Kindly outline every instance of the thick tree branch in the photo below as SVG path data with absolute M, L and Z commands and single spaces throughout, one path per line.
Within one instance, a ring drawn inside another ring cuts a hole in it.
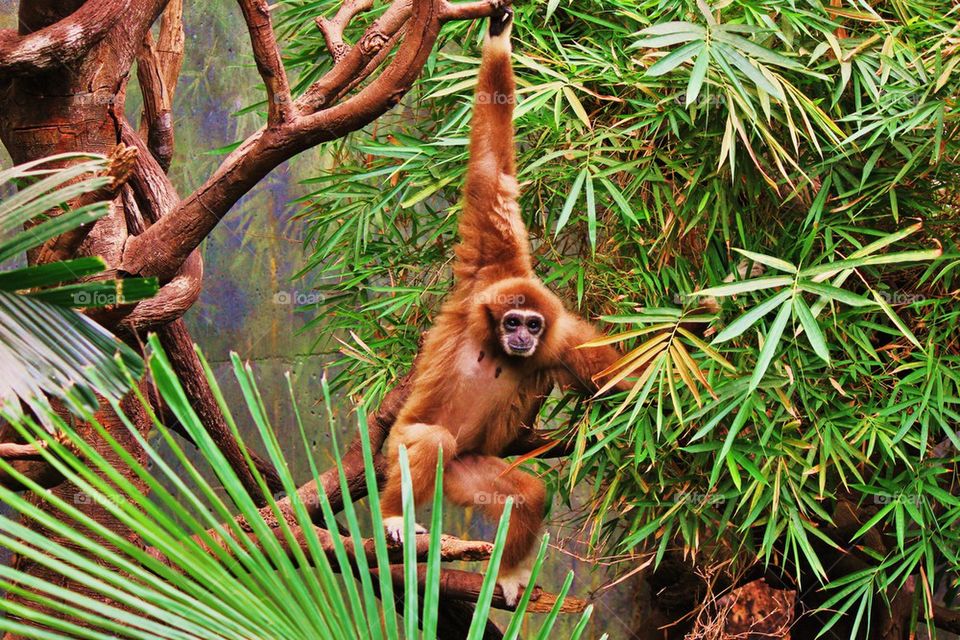
M 306 531 L 299 526 L 290 527 L 292 544 L 280 526 L 270 530 L 291 560 L 296 558 L 295 548 L 300 550 L 309 561 L 311 554 L 309 535 L 313 537 L 336 570 L 342 571 L 337 562 L 334 537 L 329 530 L 315 526 Z M 466 540 L 443 534 L 440 539 L 440 557 L 443 562 L 460 561 L 480 561 L 488 559 L 492 551 L 492 543 Z M 213 557 L 220 557 L 225 553 L 231 556 L 230 543 L 218 534 L 211 534 L 212 544 L 193 538 L 203 551 Z M 415 541 L 418 562 L 423 562 L 427 560 L 430 538 L 429 534 L 417 535 Z M 374 538 L 362 539 L 360 546 L 364 555 L 370 564 L 376 565 L 377 559 Z M 356 550 L 352 537 L 340 535 L 339 539 L 352 563 L 356 560 Z M 146 553 L 163 564 L 172 568 L 177 568 L 161 551 L 153 547 L 147 547 Z M 388 557 L 392 563 L 403 563 L 403 546 L 388 546 Z M 257 548 L 262 548 L 262 540 L 253 533 L 249 532 L 245 534 L 249 542 Z
M 138 150 L 129 180 L 133 195 L 124 194 L 124 209 L 128 232 L 135 234 L 143 232 L 179 203 L 179 196 L 162 168 L 143 140 L 126 120 L 122 119 L 119 123 L 123 143 Z M 199 296 L 202 286 L 203 264 L 199 251 L 194 251 L 187 258 L 174 277 L 164 284 L 156 295 L 139 303 L 127 312 L 125 317 L 118 321 L 120 327 L 131 333 L 140 334 L 178 319 L 189 309 Z
M 397 0 L 389 6 L 385 12 L 367 28 L 355 46 L 341 48 L 339 58 L 336 50 L 332 51 L 335 62 L 334 67 L 318 80 L 312 84 L 296 102 L 297 111 L 302 115 L 310 115 L 335 103 L 337 96 L 341 95 L 345 88 L 354 82 L 374 57 L 386 55 L 383 50 L 389 50 L 397 34 L 410 18 L 412 13 L 411 0 Z
M 65 18 L 49 26 L 29 34 L 21 35 L 13 30 L 0 30 L 0 78 L 7 76 L 34 74 L 75 61 L 101 40 L 116 24 L 126 11 L 130 0 L 88 0 L 73 13 Z
M 160 28 L 157 40 L 156 51 L 162 78 L 172 101 L 175 89 L 181 70 L 185 49 L 185 33 L 183 23 L 183 0 L 170 0 L 163 12 L 160 19 Z
M 174 149 L 173 119 L 172 112 L 172 100 L 163 77 L 152 34 L 148 31 L 143 46 L 137 57 L 137 77 L 143 99 L 143 112 L 141 118 L 141 129 L 152 154 L 164 171 L 169 169 Z
M 276 127 L 291 121 L 293 116 L 292 99 L 288 81 L 272 26 L 269 8 L 265 0 L 238 0 L 250 34 L 253 52 L 257 68 L 265 84 L 268 100 L 268 127 Z
M 122 270 L 135 275 L 158 276 L 163 283 L 174 275 L 187 257 L 211 231 L 237 200 L 279 164 L 304 150 L 326 141 L 333 140 L 365 126 L 394 106 L 408 90 L 420 72 L 435 42 L 441 21 L 442 0 L 413 0 L 403 40 L 393 60 L 378 77 L 354 95 L 340 103 L 316 112 L 316 108 L 326 105 L 328 97 L 340 93 L 392 37 L 388 29 L 396 21 L 395 33 L 404 23 L 402 17 L 410 0 L 397 0 L 340 62 L 296 103 L 296 114 L 260 129 L 241 144 L 203 185 L 144 233 L 130 239 L 124 248 Z M 266 44 L 275 40 L 263 30 L 253 29 L 255 46 L 267 49 Z M 264 51 L 261 59 L 269 70 L 273 59 L 270 51 Z M 502 2 L 491 0 L 487 5 L 491 12 Z
M 173 185 L 137 131 L 124 119 L 119 122 L 121 139 L 124 144 L 139 149 L 129 181 L 143 216 L 142 220 L 134 223 L 128 222 L 128 227 L 132 233 L 141 233 L 148 227 L 175 208 L 180 203 L 180 198 Z
M 185 389 L 189 402 L 207 431 L 218 445 L 254 502 L 259 506 L 266 504 L 262 491 L 214 397 L 188 331 L 182 319 L 157 328 L 157 333 L 164 350 Z M 251 451 L 248 453 L 271 493 L 282 492 L 283 485 L 275 469 Z M 162 409 L 163 403 L 153 396 L 154 404 Z
M 306 531 L 299 526 L 291 526 L 289 539 L 281 527 L 272 528 L 271 532 L 291 559 L 296 559 L 295 547 L 309 560 L 311 555 L 311 541 L 306 537 L 311 535 L 337 571 L 343 571 L 337 560 L 333 535 L 327 530 L 316 526 Z M 440 594 L 442 598 L 472 602 L 478 599 L 484 577 L 482 574 L 445 568 L 440 572 Z M 440 558 L 442 562 L 463 561 L 480 561 L 488 559 L 494 547 L 489 542 L 464 540 L 443 534 L 440 538 Z M 551 610 L 559 597 L 534 586 L 528 610 L 532 612 L 546 612 Z M 218 558 L 230 553 L 230 543 L 220 535 L 213 533 L 209 543 L 195 539 L 205 553 Z M 426 562 L 429 552 L 430 534 L 422 534 L 415 537 L 417 562 Z M 360 546 L 369 564 L 376 566 L 377 560 L 375 542 L 372 538 L 362 539 Z M 563 613 L 576 613 L 584 610 L 586 601 L 568 596 L 559 609 Z M 351 537 L 341 535 L 340 539 L 352 564 L 350 571 L 354 571 L 357 550 Z M 160 550 L 148 546 L 146 553 L 167 567 L 177 568 Z M 387 548 L 390 562 L 399 564 L 403 562 L 404 547 L 392 545 Z M 505 602 L 501 589 L 496 586 L 491 606 L 501 609 L 514 610 Z M 404 575 L 402 566 L 392 566 L 390 576 L 399 589 L 403 589 Z M 425 585 L 426 566 L 418 566 L 418 582 L 422 594 Z M 247 532 L 246 536 L 249 542 L 258 548 L 263 542 L 255 533 Z
M 409 395 L 416 365 L 416 361 L 410 373 L 400 380 L 384 398 L 377 412 L 369 415 L 367 425 L 371 449 L 374 453 L 374 464 L 378 480 L 384 479 L 385 459 L 379 452 L 385 441 L 400 409 Z M 297 493 L 312 520 L 316 523 L 323 521 L 318 492 L 323 491 L 327 496 L 335 513 L 342 511 L 344 498 L 340 485 L 338 470 L 334 467 L 318 475 L 320 481 L 312 480 L 298 488 Z M 361 441 L 356 437 L 340 458 L 351 499 L 358 500 L 367 495 Z M 294 507 L 290 496 L 277 501 L 277 507 L 283 520 L 292 526 L 296 524 Z M 274 527 L 280 523 L 270 507 L 260 509 L 260 515 L 269 526 Z M 243 528 L 249 529 L 241 517 L 238 521 Z

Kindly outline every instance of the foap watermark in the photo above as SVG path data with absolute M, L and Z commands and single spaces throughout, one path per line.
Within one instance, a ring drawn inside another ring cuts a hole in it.
M 918 507 L 921 499 L 919 494 L 902 494 L 878 493 L 873 496 L 874 503 L 878 505 L 887 505 L 893 503 L 907 503 Z
M 473 297 L 476 304 L 491 304 L 513 306 L 522 306 L 525 302 L 525 297 L 523 294 L 503 293 L 492 294 L 494 293 L 480 292 Z
M 120 304 L 124 302 L 123 297 L 115 292 L 99 291 L 79 291 L 71 294 L 71 298 L 74 305 L 80 307 L 103 306 L 108 306 Z
M 81 491 L 77 491 L 73 496 L 73 503 L 76 505 L 92 505 L 96 504 L 103 505 L 107 505 L 111 504 L 118 505 L 128 502 L 128 498 L 123 493 L 103 494 L 98 494 L 94 495 Z
M 677 504 L 686 503 L 700 506 L 721 504 L 727 502 L 727 497 L 721 494 L 691 491 L 689 492 L 681 492 L 675 495 L 671 501 Z
M 877 293 L 883 300 L 889 304 L 894 305 L 910 304 L 926 300 L 927 296 L 920 294 L 910 293 L 899 291 L 882 291 Z
M 321 303 L 325 300 L 324 294 L 316 291 L 302 291 L 292 290 L 290 291 L 279 291 L 274 294 L 273 299 L 273 304 L 286 306 L 290 305 L 299 307 Z
M 516 495 L 508 493 L 492 492 L 476 492 L 474 495 L 474 503 L 478 505 L 504 505 L 508 499 L 512 497 L 515 505 L 523 504 L 525 500 L 522 495 Z
M 485 92 L 481 91 L 476 94 L 476 104 L 492 104 L 496 105 L 513 104 L 515 101 L 515 96 L 511 93 L 505 93 L 497 91 L 493 92 Z
M 71 100 L 74 104 L 83 105 L 90 105 L 107 106 L 116 104 L 118 101 L 116 94 L 110 94 L 92 92 L 88 93 L 83 93 L 72 96 Z

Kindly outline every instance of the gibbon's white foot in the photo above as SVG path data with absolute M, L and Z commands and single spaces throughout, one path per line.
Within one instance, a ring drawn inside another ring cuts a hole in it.
M 501 570 L 497 583 L 501 587 L 507 606 L 511 607 L 515 607 L 519 600 L 520 594 L 520 590 L 527 586 L 531 575 L 530 569 L 524 566 L 520 566 L 509 570 Z
M 386 534 L 387 542 L 395 544 L 402 545 L 404 541 L 404 524 L 402 515 L 384 518 L 383 522 Z M 418 523 L 414 523 L 414 530 L 415 534 L 423 534 L 428 532 L 426 528 Z

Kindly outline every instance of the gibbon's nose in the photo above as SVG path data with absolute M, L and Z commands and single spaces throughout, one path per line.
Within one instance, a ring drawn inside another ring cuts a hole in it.
M 507 344 L 510 349 L 518 355 L 522 355 L 526 352 L 528 352 L 535 346 L 535 341 L 528 331 L 521 327 L 507 338 Z

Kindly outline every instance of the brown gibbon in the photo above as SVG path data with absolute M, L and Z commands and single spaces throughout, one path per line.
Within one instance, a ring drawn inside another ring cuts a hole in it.
M 620 357 L 613 347 L 576 348 L 600 335 L 589 323 L 566 311 L 559 299 L 534 276 L 527 233 L 519 212 L 512 122 L 515 97 L 510 38 L 512 12 L 508 9 L 490 19 L 476 88 L 464 199 L 454 271 L 455 284 L 422 347 L 410 396 L 400 410 L 387 442 L 388 478 L 379 498 L 388 538 L 394 543 L 402 542 L 401 477 L 398 456 L 400 444 L 407 448 L 415 504 L 423 505 L 431 499 L 438 453 L 442 448 L 445 497 L 456 505 L 476 507 L 496 523 L 509 495 L 514 499 L 498 582 L 509 605 L 515 605 L 529 577 L 529 559 L 539 533 L 545 505 L 545 488 L 540 479 L 509 466 L 500 456 L 517 437 L 522 426 L 531 427 L 542 401 L 556 382 L 571 383 L 587 393 L 598 391 L 592 378 Z M 426 531 L 417 524 L 417 534 Z

